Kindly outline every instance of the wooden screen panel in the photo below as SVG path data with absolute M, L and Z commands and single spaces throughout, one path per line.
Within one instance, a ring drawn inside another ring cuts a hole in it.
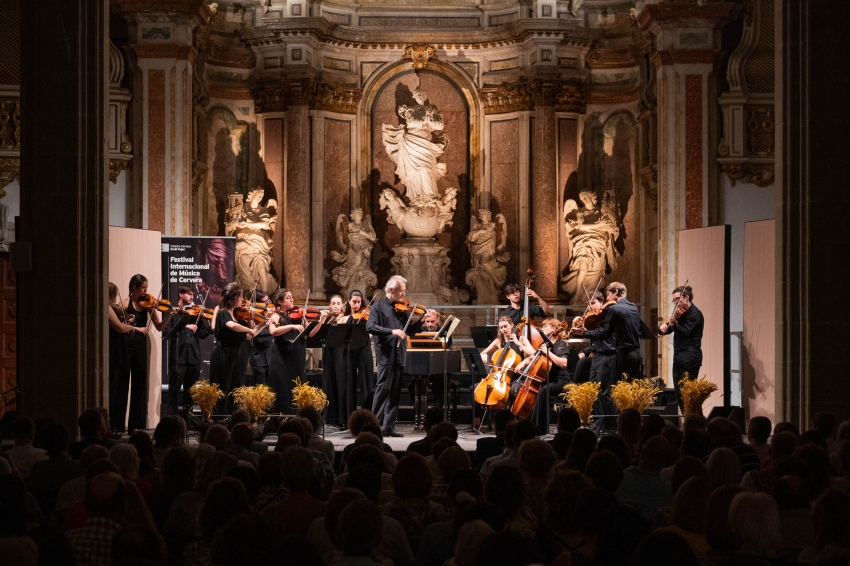
M 5 392 L 17 385 L 16 369 L 17 361 L 16 308 L 16 274 L 11 268 L 11 263 L 4 253 L 0 258 L 0 274 L 2 278 L 0 285 L 0 323 L 0 342 L 2 346 L 0 353 L 0 393 Z M 16 410 L 16 396 L 13 392 L 5 396 L 5 409 L 11 411 Z
M 729 351 L 729 278 L 731 227 L 727 225 L 678 231 L 678 284 L 682 285 L 686 280 L 693 289 L 694 303 L 703 313 L 705 320 L 704 334 L 702 341 L 703 363 L 699 374 L 717 385 L 718 389 L 703 405 L 703 413 L 707 415 L 714 406 L 729 405 L 730 356 Z
M 742 367 L 742 403 L 747 420 L 753 416 L 765 416 L 775 423 L 776 396 L 775 379 L 776 319 L 774 275 L 775 271 L 775 220 L 765 220 L 745 223 L 744 228 L 743 314 Z
M 109 226 L 109 280 L 117 285 L 121 298 L 127 298 L 129 279 L 136 274 L 142 274 L 148 279 L 148 293 L 157 296 L 162 285 L 161 262 L 161 232 L 155 231 L 134 229 Z M 162 352 L 161 335 L 151 323 L 148 344 L 148 405 L 147 428 L 153 428 L 159 423 L 161 408 L 162 363 L 161 358 Z

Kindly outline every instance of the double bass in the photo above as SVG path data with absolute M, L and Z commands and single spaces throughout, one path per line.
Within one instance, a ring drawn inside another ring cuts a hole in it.
M 546 341 L 534 324 L 529 315 L 529 301 L 528 292 L 533 286 L 536 277 L 530 267 L 527 272 L 528 277 L 526 281 L 525 290 L 524 315 L 522 321 L 518 327 L 526 339 L 536 351 L 530 363 L 520 377 L 522 384 L 518 391 L 510 409 L 513 414 L 520 418 L 527 418 L 532 412 L 541 386 L 545 385 L 551 364 L 548 354 L 544 354 L 542 348 Z

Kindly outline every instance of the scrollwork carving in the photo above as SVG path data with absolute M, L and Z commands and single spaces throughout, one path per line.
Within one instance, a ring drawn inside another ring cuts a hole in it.
M 363 89 L 328 84 L 312 79 L 291 79 L 258 84 L 250 90 L 257 113 L 285 111 L 288 106 L 295 105 L 305 105 L 313 109 L 349 114 L 355 114 L 363 93 Z
M 531 80 L 522 78 L 515 83 L 503 85 L 499 87 L 479 89 L 479 97 L 484 107 L 485 115 L 498 114 L 528 110 L 533 110 L 535 106 L 555 106 L 557 111 L 584 113 L 589 95 L 587 88 L 584 84 L 539 79 Z
M 775 173 L 774 163 L 721 163 L 721 169 L 727 176 L 730 180 L 732 188 L 736 186 L 737 181 L 743 178 L 749 183 L 759 187 L 765 187 L 774 183 Z
M 420 70 L 426 68 L 428 61 L 432 58 L 436 59 L 436 49 L 434 46 L 427 44 L 413 44 L 405 46 L 403 59 L 411 59 L 414 70 Z

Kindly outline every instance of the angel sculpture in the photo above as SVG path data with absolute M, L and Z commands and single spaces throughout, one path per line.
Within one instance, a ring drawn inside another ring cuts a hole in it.
M 585 206 L 581 207 L 571 198 L 565 202 L 564 217 L 569 257 L 568 272 L 561 287 L 571 296 L 571 304 L 581 304 L 585 299 L 582 289 L 595 287 L 608 269 L 612 270 L 617 268 L 617 252 L 614 244 L 619 234 L 621 219 L 612 189 L 607 191 L 601 207 L 597 208 L 597 197 L 594 192 L 587 190 L 580 193 L 579 198 Z
M 473 216 L 471 220 L 471 229 L 466 239 L 471 258 L 471 269 L 467 271 L 465 279 L 467 285 L 476 290 L 477 294 L 476 304 L 495 304 L 499 302 L 500 296 L 500 291 L 506 280 L 506 268 L 504 264 L 509 261 L 509 254 L 505 251 L 507 234 L 506 220 L 504 214 L 497 214 L 495 222 L 492 221 L 492 214 L 490 210 L 480 209 L 478 218 Z
M 371 269 L 370 261 L 372 248 L 377 238 L 376 234 L 371 224 L 370 216 L 365 216 L 361 207 L 351 211 L 350 220 L 342 213 L 337 218 L 335 228 L 337 245 L 342 252 L 332 251 L 331 255 L 334 261 L 342 264 L 333 269 L 332 276 L 333 280 L 338 284 L 346 296 L 354 289 L 358 289 L 366 296 L 370 296 L 372 289 L 377 283 L 377 276 Z
M 237 281 L 243 289 L 259 288 L 265 290 L 277 289 L 278 284 L 270 272 L 272 257 L 273 236 L 276 224 L 277 202 L 273 199 L 268 200 L 266 206 L 259 206 L 265 194 L 263 189 L 257 188 L 249 192 L 244 205 L 239 194 L 231 195 L 238 198 L 231 199 L 230 207 L 226 212 L 225 235 L 236 236 L 236 263 Z

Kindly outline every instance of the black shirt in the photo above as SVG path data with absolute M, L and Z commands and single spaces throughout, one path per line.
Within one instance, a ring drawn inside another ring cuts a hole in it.
M 607 307 L 605 320 L 601 328 L 585 332 L 583 336 L 592 340 L 598 339 L 602 341 L 613 339 L 615 351 L 629 351 L 639 348 L 640 318 L 637 306 L 623 297 L 615 304 Z
M 164 334 L 165 338 L 170 344 L 170 356 L 177 356 L 169 361 L 175 364 L 199 365 L 201 362 L 200 341 L 211 335 L 212 331 L 209 323 L 202 316 L 197 323 L 196 333 L 189 330 L 185 326 L 196 323 L 196 317 L 192 317 L 178 313 L 172 317 Z
M 375 337 L 375 348 L 378 366 L 389 366 L 396 362 L 402 363 L 406 349 L 406 341 L 400 339 L 392 334 L 393 329 L 403 329 L 409 317 L 409 313 L 396 311 L 392 303 L 386 296 L 373 303 L 366 326 L 367 331 Z M 411 322 L 406 331 L 407 335 L 413 335 L 421 331 L 422 324 L 421 319 L 419 321 Z
M 568 371 L 566 367 L 562 368 L 553 362 L 551 362 L 551 366 L 548 375 L 549 381 L 554 383 L 568 378 Z M 567 358 L 569 353 L 569 349 L 565 341 L 557 339 L 548 351 L 555 355 L 562 358 Z M 544 354 L 546 350 L 544 346 Z
M 523 308 L 515 309 L 510 305 L 499 313 L 499 318 L 506 316 L 510 317 L 516 325 L 520 323 L 523 316 Z M 529 314 L 532 319 L 539 317 L 540 318 L 544 318 L 547 316 L 542 308 L 539 304 L 529 305 Z
M 675 333 L 674 340 L 674 364 L 687 364 L 695 362 L 702 362 L 701 342 L 704 328 L 704 318 L 701 312 L 695 305 L 691 304 L 687 311 L 679 316 L 676 323 L 668 326 L 667 331 L 661 334 Z

